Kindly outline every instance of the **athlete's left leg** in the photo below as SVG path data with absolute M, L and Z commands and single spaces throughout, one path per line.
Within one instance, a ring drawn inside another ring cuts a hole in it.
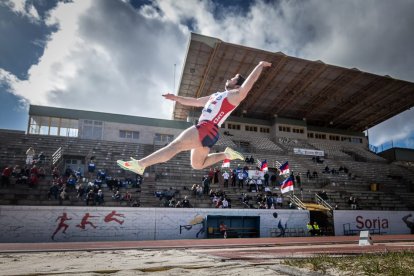
M 194 169 L 202 169 L 210 166 L 227 158 L 226 154 L 224 152 L 218 153 L 208 153 L 210 152 L 210 148 L 206 147 L 197 147 L 199 148 L 192 149 L 191 152 L 191 164 Z

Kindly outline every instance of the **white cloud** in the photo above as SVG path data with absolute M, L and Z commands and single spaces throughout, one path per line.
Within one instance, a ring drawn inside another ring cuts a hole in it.
M 29 1 L 21 0 L 4 0 L 4 4 L 9 7 L 12 11 L 28 18 L 33 22 L 37 22 L 41 19 L 36 9 L 33 4 Z
M 31 66 L 28 81 L 13 80 L 14 93 L 27 99 L 34 104 L 58 106 L 73 108 L 160 118 L 171 118 L 172 102 L 163 100 L 161 94 L 173 89 L 174 64 L 179 64 L 184 60 L 186 40 L 181 28 L 155 18 L 144 17 L 123 2 L 77 1 L 70 4 L 59 4 L 57 8 L 49 14 L 48 24 L 59 24 L 59 31 L 52 35 L 38 64 Z
M 191 24 L 195 32 L 219 38 L 225 41 L 306 58 L 346 67 L 355 67 L 374 73 L 385 74 L 410 81 L 414 81 L 414 53 L 414 40 L 411 29 L 414 24 L 414 1 L 354 1 L 256 1 L 251 4 L 250 9 L 242 13 L 236 9 L 219 8 L 219 16 L 212 1 L 162 0 L 154 1 L 154 6 L 147 5 L 136 11 L 125 1 L 82 1 L 66 4 L 60 3 L 50 14 L 46 24 L 59 24 L 59 30 L 51 35 L 40 61 L 30 68 L 28 81 L 21 81 L 8 75 L 14 93 L 28 99 L 31 103 L 159 118 L 170 118 L 173 104 L 161 97 L 162 92 L 173 90 L 174 64 L 177 64 L 176 77 L 177 81 L 184 61 L 189 31 L 186 25 Z M 414 118 L 412 112 L 402 118 L 401 128 L 389 132 L 389 124 L 378 128 L 377 141 L 385 141 L 392 137 L 406 137 L 413 129 L 407 129 L 407 120 Z M 30 9 L 26 10 L 23 1 L 15 1 L 14 11 L 30 13 Z
M 413 125 L 414 117 L 414 108 L 401 113 L 395 117 L 391 120 L 386 121 L 374 127 L 369 130 L 369 134 L 370 144 L 377 146 L 385 143 L 390 141 L 402 143 L 402 141 L 408 137 L 414 137 L 414 123 Z M 409 142 L 413 144 L 413 141 Z

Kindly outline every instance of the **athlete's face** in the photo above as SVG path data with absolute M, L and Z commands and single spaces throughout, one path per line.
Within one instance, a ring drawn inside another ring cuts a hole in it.
M 228 90 L 236 88 L 237 85 L 236 84 L 238 80 L 239 76 L 239 74 L 236 74 L 234 77 L 229 80 L 227 80 L 225 86 L 226 90 Z

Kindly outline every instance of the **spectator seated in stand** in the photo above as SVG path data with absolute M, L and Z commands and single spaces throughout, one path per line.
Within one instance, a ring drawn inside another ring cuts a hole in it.
M 60 173 L 57 167 L 54 167 L 52 171 L 52 178 L 56 179 L 54 178 L 59 178 L 60 174 Z
M 102 180 L 98 175 L 94 181 L 94 185 L 98 186 L 100 189 L 102 186 Z
M 175 208 L 177 204 L 176 200 L 174 197 L 172 198 L 168 201 L 168 207 Z
M 30 188 L 34 188 L 34 187 L 38 186 L 38 182 L 39 182 L 37 175 L 38 174 L 32 173 L 30 175 L 29 182 L 29 184 L 28 182 Z
M 197 185 L 196 188 L 196 194 L 198 198 L 202 198 L 203 194 L 203 187 L 201 185 Z
M 75 187 L 77 182 L 77 179 L 73 174 L 69 176 L 69 179 L 68 177 L 66 184 L 67 182 L 68 187 Z
M 65 171 L 64 175 L 67 179 L 70 175 L 74 174 L 73 171 L 70 166 L 68 166 Z
M 69 195 L 66 190 L 66 185 L 63 185 L 60 191 L 59 198 L 59 205 L 62 205 L 64 200 L 69 200 Z
M 197 184 L 193 184 L 191 190 L 193 196 L 196 196 L 197 192 L 197 187 L 198 185 Z
M 122 196 L 119 190 L 117 190 L 113 193 L 112 197 L 114 201 L 120 202 L 122 200 Z
M 124 203 L 125 201 L 128 206 L 132 201 L 132 196 L 130 192 L 128 191 L 126 191 L 126 192 L 122 198 L 122 200 Z
M 78 170 L 74 171 L 74 173 L 76 177 L 78 180 L 79 182 L 81 180 L 82 176 L 82 172 L 80 167 L 79 166 Z
M 43 152 L 40 152 L 38 156 L 37 157 L 37 163 L 40 164 L 44 164 L 46 159 L 46 158 Z
M 222 206 L 223 204 L 222 197 L 219 197 L 217 201 L 216 200 L 215 208 L 224 208 Z
M 348 204 L 350 205 L 351 209 L 356 210 L 358 208 L 357 204 L 358 206 L 357 198 L 352 196 L 350 196 L 350 198 L 348 200 Z
M 85 185 L 84 183 L 79 183 L 76 187 L 77 194 L 77 198 L 81 200 L 83 200 L 83 198 L 85 194 L 86 190 Z
M 252 200 L 252 197 L 244 193 L 242 193 L 240 198 L 239 198 L 241 202 L 244 206 L 246 208 L 254 208 L 253 204 L 252 204 L 248 201 Z
M 105 201 L 104 203 L 104 194 L 102 190 L 100 189 L 99 189 L 97 194 L 95 196 L 95 202 L 99 205 L 104 205 Z
M 49 201 L 50 200 L 52 199 L 52 197 L 56 200 L 58 199 L 60 188 L 57 182 L 53 181 L 52 182 L 52 183 L 50 187 L 47 195 Z
M 247 182 L 248 187 L 247 187 L 249 192 L 257 192 L 258 190 L 257 191 L 256 180 L 254 179 L 248 179 Z
M 96 204 L 95 200 L 96 198 L 95 193 L 93 188 L 90 188 L 88 192 L 87 191 L 86 199 L 85 201 L 87 206 L 94 205 Z
M 139 201 L 135 199 L 132 203 L 131 206 L 132 207 L 140 207 L 140 205 Z
M 320 157 L 318 156 L 314 157 L 312 157 L 312 160 L 317 163 L 321 164 L 324 163 L 324 160 L 320 159 Z
M 187 196 L 185 196 L 182 202 L 182 207 L 185 208 L 191 208 L 191 206 L 190 201 L 189 201 Z
M 97 174 L 97 178 L 99 178 L 103 183 L 106 179 L 106 175 L 107 177 L 106 171 L 104 169 L 100 169 L 102 170 L 99 170 Z
M 172 188 L 171 186 L 169 190 L 166 190 L 154 192 L 154 195 L 161 200 L 165 198 L 168 202 L 172 197 L 174 197 L 179 194 L 179 191 L 174 189 L 173 190 L 173 186 Z

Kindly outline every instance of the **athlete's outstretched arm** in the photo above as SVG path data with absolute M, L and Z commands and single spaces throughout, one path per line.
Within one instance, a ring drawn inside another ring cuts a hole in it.
M 260 75 L 265 67 L 270 67 L 272 64 L 268 62 L 264 61 L 260 61 L 259 63 L 253 70 L 236 93 L 238 102 L 241 102 L 247 95 L 252 88 L 254 84 L 258 79 Z
M 165 94 L 162 95 L 162 96 L 167 99 L 178 102 L 181 104 L 189 106 L 202 107 L 205 105 L 210 97 L 211 96 L 209 96 L 198 98 L 187 97 L 179 96 L 169 93 Z

